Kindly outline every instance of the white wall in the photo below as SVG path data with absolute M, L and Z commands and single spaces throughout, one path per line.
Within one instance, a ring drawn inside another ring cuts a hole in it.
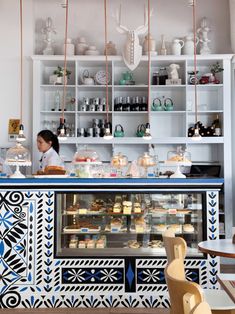
M 19 106 L 20 85 L 19 80 L 19 0 L 0 0 L 0 68 L 2 72 L 0 79 L 1 111 L 0 137 L 0 147 L 12 145 L 8 140 L 8 118 L 19 118 L 20 113 Z M 47 17 L 51 17 L 57 30 L 56 40 L 57 46 L 61 45 L 64 34 L 64 10 L 60 7 L 61 0 L 24 0 L 24 53 L 25 57 L 24 70 L 24 89 L 23 120 L 29 145 L 31 144 L 32 112 L 32 66 L 29 56 L 35 53 L 41 53 L 44 44 L 41 29 Z M 161 34 L 165 34 L 169 42 L 175 37 L 183 37 L 192 30 L 191 10 L 188 6 L 188 0 L 151 0 L 154 11 L 154 15 L 151 21 L 152 34 L 159 44 Z M 89 43 L 97 45 L 98 49 L 103 50 L 104 35 L 103 8 L 103 0 L 70 0 L 69 35 L 75 42 L 79 36 L 85 36 Z M 220 53 L 230 53 L 229 24 L 229 11 L 228 0 L 198 0 L 198 26 L 200 19 L 204 16 L 208 17 L 209 23 L 212 30 L 210 35 L 213 52 Z M 143 23 L 143 16 L 144 0 L 110 0 L 108 10 L 109 15 L 108 22 L 108 37 L 115 42 L 120 54 L 124 36 L 119 34 L 115 29 L 115 23 L 110 14 L 122 3 L 122 23 L 130 28 L 135 28 Z

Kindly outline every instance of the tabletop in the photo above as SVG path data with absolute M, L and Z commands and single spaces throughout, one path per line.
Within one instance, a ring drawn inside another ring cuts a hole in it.
M 233 242 L 232 244 L 232 239 L 219 239 L 215 240 L 211 240 L 203 241 L 198 244 L 198 249 L 202 252 L 208 254 L 213 255 L 230 258 L 235 258 L 235 245 Z

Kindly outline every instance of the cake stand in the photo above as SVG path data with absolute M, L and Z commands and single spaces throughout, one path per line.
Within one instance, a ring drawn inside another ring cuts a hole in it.
M 179 162 L 173 161 L 165 161 L 165 164 L 172 167 L 176 167 L 176 169 L 174 173 L 169 177 L 172 178 L 186 178 L 186 176 L 181 172 L 180 167 L 183 166 L 191 166 L 192 163 L 188 161 L 183 161 Z
M 32 163 L 30 162 L 32 161 L 17 161 L 19 160 L 9 161 L 10 160 L 6 161 L 6 164 L 10 166 L 14 166 L 16 167 L 15 172 L 9 177 L 14 178 L 25 178 L 25 174 L 24 176 L 20 171 L 20 167 L 30 167 Z
M 76 169 L 76 174 L 80 172 L 81 175 L 82 173 L 82 177 L 80 174 L 79 177 L 93 178 L 92 170 L 92 166 L 102 165 L 102 162 L 100 161 L 88 162 L 84 162 L 80 161 L 82 162 L 74 162 L 73 164 L 78 166 L 82 166 L 83 168 L 82 170 L 78 169 Z

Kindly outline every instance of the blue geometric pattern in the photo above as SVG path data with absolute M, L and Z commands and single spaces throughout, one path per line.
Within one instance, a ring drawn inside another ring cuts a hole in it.
M 54 209 L 55 199 L 55 193 L 48 191 L 26 191 L 22 192 L 14 191 L 1 191 L 0 197 L 0 308 L 8 308 L 21 307 L 30 308 L 51 307 L 55 308 L 60 307 L 74 308 L 79 307 L 146 307 L 150 308 L 161 307 L 169 307 L 169 300 L 164 275 L 164 269 L 167 263 L 166 258 L 150 257 L 109 257 L 96 259 L 91 257 L 87 258 L 54 258 L 55 229 L 54 229 L 56 213 Z M 205 286 L 217 287 L 218 259 L 210 255 L 208 259 L 187 259 L 185 263 L 187 279 L 198 282 Z M 213 239 L 218 238 L 218 192 L 207 192 L 207 237 Z

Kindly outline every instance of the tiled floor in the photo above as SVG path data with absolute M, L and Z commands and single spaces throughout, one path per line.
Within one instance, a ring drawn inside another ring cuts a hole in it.
M 73 309 L 63 308 L 57 309 L 58 308 L 54 309 L 11 309 L 13 310 L 6 309 L 0 310 L 0 313 L 11 314 L 82 314 L 134 314 L 132 313 L 139 314 L 168 314 L 171 312 L 167 309 L 159 309 L 137 308 L 131 308 L 133 309 L 125 308 L 109 308 L 89 309 L 85 308 Z

